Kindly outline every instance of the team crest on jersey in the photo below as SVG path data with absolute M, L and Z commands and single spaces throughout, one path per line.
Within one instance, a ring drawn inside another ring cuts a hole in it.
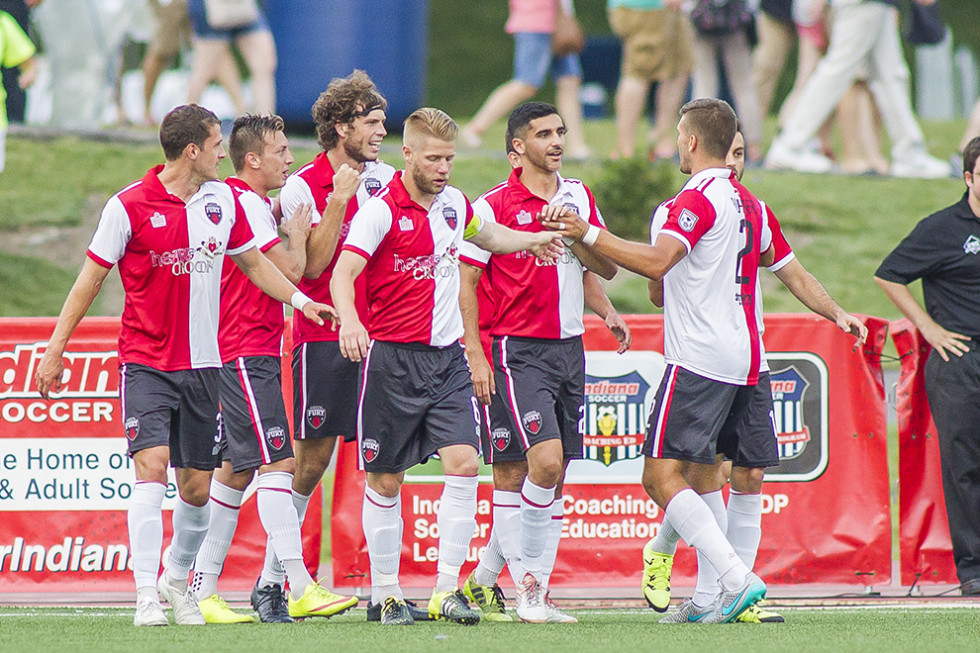
M 490 436 L 491 443 L 496 450 L 501 452 L 505 450 L 511 441 L 511 433 L 509 429 L 505 428 L 496 428 L 491 431 Z
M 373 177 L 369 177 L 364 179 L 363 183 L 365 191 L 370 195 L 373 196 L 382 189 L 381 181 Z
M 125 431 L 128 439 L 132 441 L 138 436 L 140 429 L 140 423 L 138 417 L 128 417 L 125 422 Z
M 215 237 L 210 236 L 206 241 L 202 240 L 200 246 L 196 249 L 207 257 L 212 259 L 223 252 L 220 249 L 220 244 Z
M 414 225 L 411 219 L 406 216 L 402 216 L 398 221 L 399 227 L 402 232 L 410 231 L 414 230 Z
M 446 222 L 452 230 L 456 229 L 458 225 L 457 214 L 454 208 L 450 207 L 444 207 L 443 210 L 443 216 Z
M 222 210 L 219 204 L 212 202 L 207 202 L 204 208 L 205 214 L 210 220 L 215 225 L 219 224 L 222 218 Z
M 166 217 L 159 212 L 155 212 L 150 219 L 151 226 L 154 228 L 158 228 L 166 226 Z
M 980 252 L 980 238 L 974 235 L 970 235 L 964 243 L 963 248 L 965 253 L 976 255 Z
M 692 232 L 699 219 L 693 212 L 685 208 L 682 211 L 678 219 L 678 224 L 681 229 L 686 232 Z
M 286 434 L 283 428 L 279 426 L 273 426 L 266 430 L 265 436 L 266 440 L 270 447 L 277 451 L 281 450 L 286 442 Z
M 521 210 L 516 216 L 516 220 L 518 225 L 525 225 L 529 224 L 533 221 L 533 217 L 531 213 L 526 210 Z
M 576 204 L 569 202 L 563 203 L 563 207 L 569 210 L 577 215 L 581 215 L 578 207 Z
M 376 459 L 380 449 L 379 441 L 370 438 L 364 440 L 362 444 L 362 455 L 365 461 L 369 463 Z
M 529 411 L 523 415 L 522 420 L 524 428 L 532 434 L 538 434 L 543 426 L 541 414 L 537 411 Z
M 651 386 L 639 372 L 633 371 L 627 374 L 614 377 L 603 377 L 586 375 L 585 396 L 585 412 L 583 442 L 585 449 L 585 458 L 594 460 L 608 466 L 615 462 L 639 457 L 646 430 L 645 417 L 647 413 L 646 399 Z
M 306 418 L 309 425 L 315 429 L 319 429 L 324 423 L 326 415 L 326 411 L 321 405 L 309 406 L 306 412 Z
M 767 470 L 767 476 L 783 481 L 807 481 L 817 477 L 825 470 L 828 463 L 827 434 L 828 415 L 826 389 L 827 370 L 825 364 L 818 357 L 805 353 L 769 352 L 768 356 L 771 368 L 770 379 L 773 402 L 772 420 L 780 461 L 778 467 Z

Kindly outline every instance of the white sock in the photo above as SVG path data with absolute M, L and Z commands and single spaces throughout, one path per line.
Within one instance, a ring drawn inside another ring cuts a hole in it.
M 710 563 L 719 574 L 721 583 L 724 589 L 732 589 L 742 584 L 748 571 L 731 546 L 706 503 L 693 489 L 686 488 L 674 496 L 666 507 L 666 514 L 679 534 L 688 544 L 706 555 Z
M 385 497 L 369 487 L 365 487 L 365 497 L 362 509 L 362 523 L 369 554 L 372 588 L 372 603 L 377 605 L 389 596 L 393 596 L 398 599 L 404 599 L 398 580 L 402 542 L 402 523 L 400 495 L 395 497 Z
M 655 537 L 651 539 L 650 543 L 653 550 L 659 553 L 672 555 L 675 553 L 677 544 L 680 539 L 680 535 L 674 528 L 670 521 L 665 514 Z
M 500 490 L 493 490 L 492 520 L 492 538 L 496 532 L 496 539 L 515 585 L 519 584 L 525 574 L 521 561 L 521 496 L 519 492 Z
M 692 601 L 697 606 L 703 608 L 710 606 L 720 591 L 718 573 L 702 551 L 697 551 L 698 564 L 696 585 Z M 722 532 L 726 532 L 728 523 L 727 511 L 721 490 L 700 495 L 708 506 Z
M 209 492 L 211 505 L 208 531 L 195 560 L 192 590 L 199 601 L 217 593 L 217 581 L 220 574 L 237 526 L 240 507 L 244 492 L 227 486 L 212 478 Z
M 155 588 L 160 565 L 161 552 L 163 540 L 162 504 L 167 487 L 162 484 L 154 482 L 137 481 L 133 491 L 127 516 L 133 571 L 138 592 L 144 588 Z
M 747 568 L 753 569 L 761 535 L 762 494 L 744 494 L 731 491 L 727 509 L 728 524 L 727 529 L 727 536 L 734 549 Z
M 301 598 L 307 587 L 314 582 L 303 561 L 299 522 L 293 502 L 291 490 L 293 475 L 285 472 L 269 472 L 258 475 L 256 495 L 259 518 L 271 541 L 277 558 L 284 569 L 289 582 L 290 592 L 294 599 Z
M 474 572 L 474 581 L 480 585 L 491 586 L 495 584 L 506 562 L 499 544 L 495 529 L 491 527 L 491 532 L 487 546 L 483 551 L 480 556 L 478 564 Z
M 285 582 L 285 572 L 276 555 L 271 539 L 267 538 L 267 543 L 264 563 L 259 582 L 260 587 L 276 585 L 282 587 Z M 303 495 L 291 489 L 292 502 L 297 515 L 298 523 L 301 529 L 304 522 L 307 509 L 312 495 Z
M 562 532 L 564 513 L 564 497 L 555 499 L 552 510 L 551 522 L 548 526 L 548 529 L 544 552 L 542 558 L 542 576 L 541 583 L 547 589 L 549 585 L 551 575 L 555 565 Z
M 210 512 L 210 500 L 203 506 L 195 506 L 187 503 L 178 497 L 177 504 L 172 514 L 173 533 L 167 570 L 167 576 L 176 586 L 181 587 L 181 583 L 186 584 L 191 569 L 203 542 L 207 536 Z
M 439 533 L 437 575 L 435 590 L 439 592 L 458 589 L 460 571 L 465 561 L 469 545 L 476 527 L 477 490 L 478 484 L 477 476 L 444 475 L 444 486 L 437 515 L 437 522 Z
M 521 492 L 521 559 L 524 570 L 540 581 L 542 576 L 542 558 L 552 513 L 552 508 L 555 498 L 555 487 L 541 487 L 531 482 L 529 478 L 525 478 Z

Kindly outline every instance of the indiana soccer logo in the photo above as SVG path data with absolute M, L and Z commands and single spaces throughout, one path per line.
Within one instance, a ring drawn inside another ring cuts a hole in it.
M 638 458 L 645 434 L 647 408 L 646 398 L 651 386 L 636 370 L 628 374 L 615 377 L 600 377 L 586 374 L 585 399 L 585 430 L 584 434 L 585 458 L 596 461 L 608 466 L 617 461 Z
M 267 442 L 271 448 L 277 451 L 281 450 L 286 442 L 286 434 L 283 428 L 279 426 L 273 426 L 266 431 L 265 436 Z
M 308 407 L 306 414 L 307 423 L 314 429 L 319 429 L 323 424 L 325 420 L 326 412 L 322 406 L 317 405 Z
M 780 463 L 777 467 L 767 470 L 767 478 L 782 481 L 808 481 L 818 477 L 826 469 L 829 459 L 827 426 L 828 422 L 827 371 L 826 366 L 820 358 L 812 354 L 800 352 L 769 352 L 768 356 L 771 368 L 770 379 L 773 402 L 772 420 L 775 432 Z
M 811 438 L 808 426 L 803 421 L 803 397 L 809 384 L 796 368 L 792 366 L 770 377 L 774 408 L 773 415 L 780 460 L 789 460 L 798 457 L 805 449 Z
M 377 458 L 380 448 L 379 442 L 374 439 L 370 438 L 364 440 L 361 447 L 363 459 L 369 463 Z

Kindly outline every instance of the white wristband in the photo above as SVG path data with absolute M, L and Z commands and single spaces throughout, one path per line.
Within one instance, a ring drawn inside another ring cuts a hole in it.
M 290 302 L 294 309 L 298 311 L 302 311 L 303 307 L 308 303 L 313 301 L 301 291 L 297 290 L 291 297 Z
M 588 246 L 594 245 L 598 238 L 601 231 L 598 227 L 594 225 L 590 225 L 588 229 L 584 235 L 581 240 L 582 243 Z

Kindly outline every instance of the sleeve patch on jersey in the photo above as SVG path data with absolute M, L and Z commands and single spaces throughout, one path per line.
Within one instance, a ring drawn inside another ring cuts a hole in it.
M 678 218 L 678 226 L 684 231 L 689 233 L 693 231 L 699 219 L 697 215 L 685 208 L 682 211 Z

